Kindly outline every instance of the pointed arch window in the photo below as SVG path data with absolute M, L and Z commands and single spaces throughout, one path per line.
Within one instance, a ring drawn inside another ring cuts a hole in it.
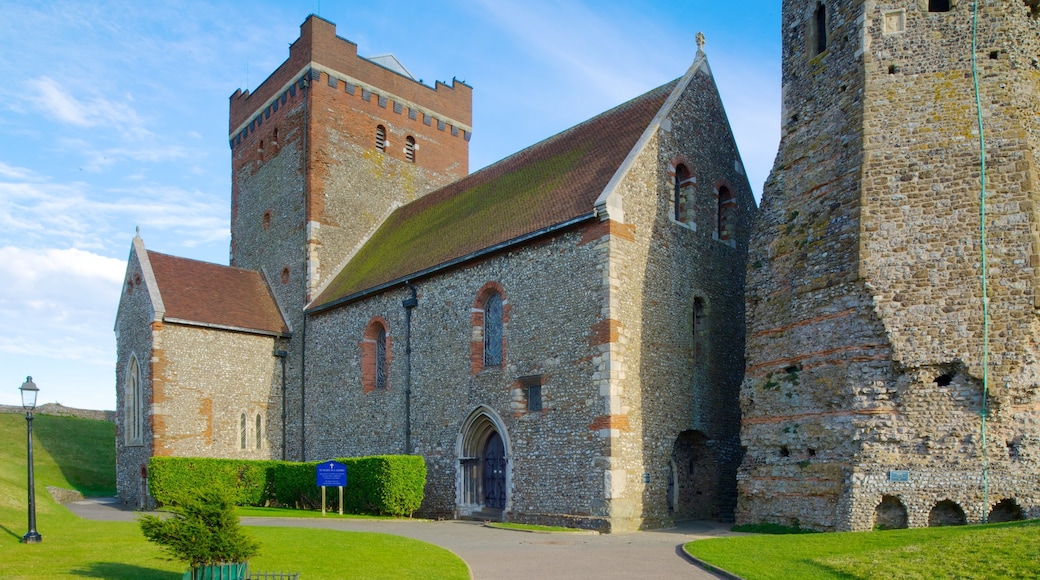
M 376 336 L 376 340 L 375 344 L 376 350 L 376 368 L 375 379 L 377 388 L 387 388 L 387 378 L 386 355 L 387 338 L 385 328 L 380 327 Z
M 385 151 L 386 145 L 386 128 L 382 125 L 378 125 L 376 129 L 376 135 L 375 139 L 376 143 L 376 148 L 381 151 Z
M 407 162 L 415 163 L 415 150 L 416 146 L 415 139 L 411 136 L 407 136 L 405 144 L 405 154 Z
M 391 357 L 391 342 L 386 321 L 381 317 L 373 317 L 366 327 L 361 345 L 361 355 L 362 387 L 365 392 L 370 392 L 376 389 L 389 389 L 389 369 Z
M 240 449 L 245 450 L 247 446 L 247 418 L 246 413 L 242 412 L 240 418 Z
M 502 305 L 502 296 L 496 292 L 488 296 L 485 302 L 484 311 L 484 366 L 500 366 L 503 360 L 502 353 L 503 326 Z
M 263 445 L 262 426 L 262 419 L 261 414 L 257 413 L 255 417 L 255 446 L 257 450 L 261 450 Z
M 137 445 L 142 444 L 143 434 L 143 400 L 140 369 L 136 356 L 132 354 L 126 370 L 124 399 L 125 437 L 126 444 Z

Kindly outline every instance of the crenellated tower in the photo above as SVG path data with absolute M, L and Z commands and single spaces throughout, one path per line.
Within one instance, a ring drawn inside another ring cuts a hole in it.
M 786 0 L 783 5 L 783 127 L 779 154 L 765 190 L 749 257 L 747 371 L 741 395 L 743 445 L 748 449 L 740 472 L 738 522 L 772 521 L 829 530 L 916 526 L 1040 515 L 1040 485 L 1034 475 L 1040 464 L 1040 323 L 1040 260 L 1037 153 L 1040 142 L 1040 26 L 1035 2 L 1016 0 L 922 0 Z M 985 204 L 982 195 L 982 155 L 985 159 Z
M 232 156 L 231 265 L 263 272 L 294 335 L 289 342 L 288 381 L 290 395 L 289 450 L 299 449 L 298 420 L 291 417 L 300 390 L 301 330 L 304 308 L 320 287 L 395 208 L 468 174 L 468 146 L 472 130 L 472 89 L 462 82 L 422 84 L 394 56 L 358 57 L 356 45 L 336 35 L 336 25 L 312 14 L 301 24 L 300 37 L 290 46 L 289 57 L 253 92 L 237 90 L 230 98 L 229 140 Z

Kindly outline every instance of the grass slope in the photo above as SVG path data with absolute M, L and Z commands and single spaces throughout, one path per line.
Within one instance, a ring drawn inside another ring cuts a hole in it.
M 116 578 L 179 580 L 187 565 L 166 559 L 158 547 L 145 540 L 137 523 L 83 521 L 50 498 L 46 485 L 78 490 L 87 495 L 113 495 L 115 486 L 114 429 L 112 423 L 65 417 L 37 416 L 34 420 L 34 453 L 38 530 L 44 539 L 40 545 L 20 545 L 21 536 L 27 531 L 25 415 L 0 414 L 0 577 L 5 579 Z M 296 571 L 308 580 L 350 577 L 384 579 L 407 577 L 469 579 L 467 564 L 449 551 L 420 541 L 383 534 L 330 531 L 320 529 L 247 527 L 247 532 L 262 542 L 260 555 L 249 560 L 252 571 Z
M 879 578 L 931 579 L 960 578 L 1040 578 L 1040 520 L 1013 523 L 885 531 L 795 535 L 769 535 L 720 538 L 690 542 L 684 547 L 694 556 L 749 580 L 788 579 L 856 579 Z

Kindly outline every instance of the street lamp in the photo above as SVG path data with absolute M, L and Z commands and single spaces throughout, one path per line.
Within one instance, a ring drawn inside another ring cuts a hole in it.
M 39 390 L 30 375 L 20 387 L 23 408 L 26 410 L 27 430 L 28 465 L 28 518 L 29 530 L 22 538 L 22 542 L 27 544 L 34 543 L 39 543 L 43 540 L 41 536 L 36 530 L 36 523 L 34 481 L 33 452 L 32 427 L 33 414 Z

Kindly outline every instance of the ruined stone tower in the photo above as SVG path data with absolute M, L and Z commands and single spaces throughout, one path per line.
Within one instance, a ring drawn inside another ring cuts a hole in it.
M 741 392 L 742 439 L 747 451 L 739 474 L 738 522 L 770 521 L 829 530 L 931 525 L 1040 516 L 1040 411 L 1037 309 L 1040 305 L 1036 153 L 1040 142 L 1040 24 L 1035 3 L 1019 0 L 979 0 L 978 5 L 966 0 L 786 0 L 783 5 L 783 129 L 779 154 L 765 189 L 748 261 L 747 312 L 747 373 Z M 985 213 L 981 203 L 980 118 L 985 145 Z M 982 299 L 984 270 L 988 309 Z
M 301 26 L 300 37 L 291 45 L 289 57 L 253 92 L 237 90 L 230 98 L 229 136 L 232 155 L 231 266 L 263 272 L 293 333 L 287 344 L 288 398 L 300 398 L 303 310 L 321 284 L 333 274 L 393 209 L 468 174 L 468 145 L 472 129 L 471 87 L 459 82 L 429 86 L 415 79 L 393 55 L 359 58 L 356 45 L 336 35 L 336 25 L 312 14 Z M 289 458 L 293 460 L 301 445 L 297 401 L 289 400 Z M 272 415 L 271 426 L 281 421 Z

